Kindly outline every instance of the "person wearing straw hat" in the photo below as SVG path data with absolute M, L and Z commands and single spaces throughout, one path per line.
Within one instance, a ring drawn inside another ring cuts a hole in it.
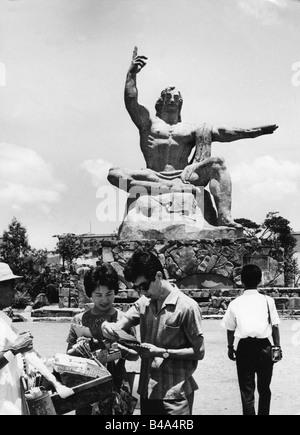
M 22 405 L 20 385 L 20 379 L 23 363 L 21 353 L 29 351 L 33 349 L 33 338 L 29 332 L 19 333 L 12 327 L 12 321 L 2 310 L 11 306 L 14 296 L 14 286 L 15 280 L 23 277 L 14 275 L 7 263 L 0 262 L 0 415 L 22 415 Z M 16 340 L 16 333 L 18 334 Z

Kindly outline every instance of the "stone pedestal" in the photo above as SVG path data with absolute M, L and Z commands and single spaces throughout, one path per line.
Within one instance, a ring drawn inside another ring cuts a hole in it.
M 119 230 L 119 234 L 118 238 L 121 240 L 147 240 L 151 239 L 164 240 L 197 240 L 201 238 L 209 238 L 213 239 L 222 238 L 237 238 L 242 236 L 242 230 L 224 226 L 213 226 L 208 221 L 212 222 L 216 219 L 212 217 L 212 207 L 208 202 L 207 192 L 203 189 L 196 194 L 184 192 L 178 192 L 155 195 L 141 195 L 138 199 L 130 200 L 128 202 L 124 220 Z

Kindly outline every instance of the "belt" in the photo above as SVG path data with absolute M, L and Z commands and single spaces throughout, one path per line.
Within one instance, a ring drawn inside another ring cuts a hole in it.
M 249 341 L 264 341 L 269 339 L 267 338 L 260 338 L 252 337 L 248 337 L 240 340 Z

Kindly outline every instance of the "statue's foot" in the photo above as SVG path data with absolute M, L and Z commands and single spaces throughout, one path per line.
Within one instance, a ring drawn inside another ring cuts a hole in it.
M 218 221 L 218 226 L 225 226 L 237 229 L 243 229 L 243 226 L 237 223 L 229 216 L 225 217 L 226 216 L 219 216 Z

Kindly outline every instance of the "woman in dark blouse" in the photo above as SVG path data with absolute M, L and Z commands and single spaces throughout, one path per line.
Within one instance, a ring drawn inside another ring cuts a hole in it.
M 102 349 L 100 361 L 105 364 L 112 375 L 116 390 L 119 391 L 126 375 L 125 364 L 126 360 L 134 361 L 138 359 L 138 354 L 133 350 L 127 348 L 118 343 L 118 347 L 120 358 L 116 361 L 107 362 L 108 353 L 104 342 L 105 338 L 102 334 L 101 326 L 104 321 L 111 322 L 116 322 L 125 315 L 113 306 L 114 301 L 119 289 L 119 282 L 117 273 L 113 267 L 106 263 L 101 264 L 103 265 L 90 269 L 86 274 L 84 280 L 85 289 L 87 296 L 91 298 L 94 304 L 93 308 L 77 315 L 73 318 L 69 334 L 67 339 L 69 352 L 81 337 L 87 337 L 97 343 L 97 348 Z M 109 415 L 112 411 L 111 406 L 113 405 L 109 399 L 106 406 L 103 402 L 77 411 L 79 415 L 86 415 L 96 413 Z M 93 409 L 98 411 L 92 413 Z

